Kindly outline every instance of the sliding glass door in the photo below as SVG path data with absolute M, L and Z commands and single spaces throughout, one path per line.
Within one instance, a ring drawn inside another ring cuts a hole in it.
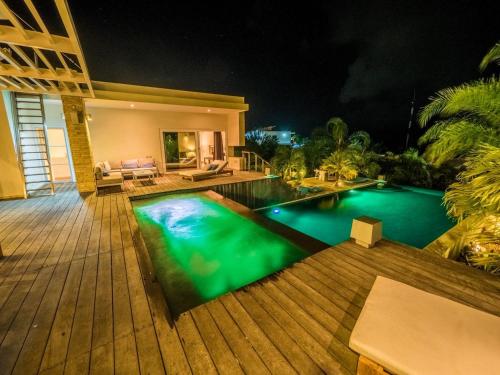
M 225 160 L 226 156 L 225 131 L 206 131 L 202 130 L 194 131 L 172 131 L 162 130 L 162 137 L 165 166 L 166 171 L 171 170 L 200 167 L 209 164 L 214 160 Z
M 163 140 L 166 166 L 166 170 L 190 168 L 196 168 L 198 164 L 197 151 L 197 139 L 196 132 L 171 132 L 163 131 Z

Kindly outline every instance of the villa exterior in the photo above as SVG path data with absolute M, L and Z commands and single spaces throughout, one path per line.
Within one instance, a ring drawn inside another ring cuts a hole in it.
M 230 160 L 233 168 L 238 169 L 240 165 L 238 158 L 231 160 L 238 152 L 238 147 L 244 145 L 245 113 L 248 109 L 243 97 L 94 81 L 90 79 L 67 4 L 63 1 L 56 1 L 59 14 L 65 26 L 68 36 L 51 35 L 35 7 L 29 9 L 38 24 L 40 31 L 26 30 L 6 5 L 0 10 L 13 25 L 0 27 L 0 42 L 7 44 L 1 53 L 0 87 L 4 89 L 0 101 L 0 141 L 2 178 L 0 182 L 0 199 L 27 197 L 32 189 L 36 192 L 39 182 L 74 181 L 81 193 L 95 191 L 94 166 L 97 162 L 108 161 L 111 166 L 119 166 L 122 160 L 148 158 L 154 159 L 160 172 L 165 173 L 170 169 L 195 168 L 214 159 Z M 69 68 L 69 61 L 78 61 L 79 69 Z

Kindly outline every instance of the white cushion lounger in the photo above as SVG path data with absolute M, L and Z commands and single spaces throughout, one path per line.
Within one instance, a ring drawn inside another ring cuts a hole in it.
M 396 281 L 378 276 L 371 290 L 351 335 L 349 344 L 350 348 L 394 374 L 413 374 L 440 375 L 451 374 L 455 375 L 466 374 L 498 374 L 500 367 L 500 318 L 442 297 L 428 293 Z
M 179 175 L 186 179 L 190 179 L 193 181 L 200 179 L 206 178 L 220 174 L 224 169 L 227 166 L 228 162 L 223 160 L 215 160 L 210 164 L 217 164 L 217 168 L 213 170 L 209 170 L 199 169 L 179 172 Z

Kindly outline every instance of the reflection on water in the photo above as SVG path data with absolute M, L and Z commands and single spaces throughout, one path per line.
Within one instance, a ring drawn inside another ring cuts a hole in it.
M 210 189 L 226 197 L 253 209 L 259 208 L 286 202 L 300 198 L 304 196 L 295 189 L 291 187 L 280 178 L 267 178 L 267 179 L 221 185 L 211 187 Z

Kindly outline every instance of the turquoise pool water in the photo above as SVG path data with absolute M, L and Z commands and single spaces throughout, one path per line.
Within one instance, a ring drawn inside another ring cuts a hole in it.
M 161 285 L 172 314 L 177 315 L 197 305 L 260 279 L 306 257 L 308 253 L 285 239 L 204 195 L 194 193 L 169 195 L 148 199 L 132 201 L 133 209 L 152 261 L 157 278 Z
M 352 219 L 361 216 L 369 216 L 382 220 L 384 237 L 420 248 L 424 247 L 453 226 L 454 222 L 448 218 L 442 203 L 443 192 L 426 189 L 407 187 L 396 188 L 367 188 L 347 191 L 340 194 L 340 199 L 336 200 L 332 197 L 312 200 L 265 210 L 260 212 L 268 217 L 329 244 L 334 245 L 349 239 Z

